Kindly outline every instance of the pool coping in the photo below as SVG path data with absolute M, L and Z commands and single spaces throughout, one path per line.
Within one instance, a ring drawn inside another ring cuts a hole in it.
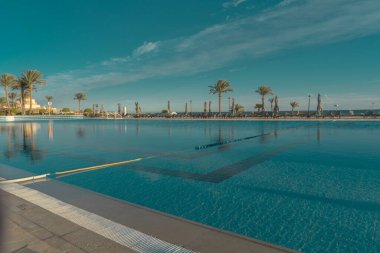
M 95 192 L 59 181 L 50 179 L 30 183 L 25 186 L 29 188 L 43 193 L 69 204 L 92 213 L 159 239 L 192 250 L 199 252 L 262 252 L 295 252 L 297 251 L 252 238 L 206 225 L 162 212 Z M 7 166 L 8 169 L 16 169 L 19 175 L 24 173 L 29 177 L 31 173 Z M 0 168 L 5 167 L 0 164 Z

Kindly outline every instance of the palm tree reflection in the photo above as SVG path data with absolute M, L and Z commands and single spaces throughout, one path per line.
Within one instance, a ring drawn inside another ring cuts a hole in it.
M 80 126 L 77 131 L 76 133 L 77 133 L 78 138 L 84 138 L 85 136 L 85 131 L 84 127 Z
M 321 138 L 320 123 L 318 123 L 317 126 L 317 140 L 318 144 L 320 144 Z
M 5 132 L 7 135 L 7 145 L 3 154 L 7 159 L 11 159 L 21 155 L 28 157 L 33 161 L 42 160 L 44 155 L 45 151 L 37 147 L 36 141 L 35 139 L 35 135 L 40 127 L 40 125 L 36 123 L 31 123 L 27 122 L 29 123 L 16 124 L 1 126 L 0 129 L 0 133 L 2 136 Z M 22 136 L 21 141 L 17 136 Z
M 48 132 L 49 140 L 50 140 L 52 141 L 54 136 L 54 132 L 53 121 L 49 121 L 48 126 Z
M 260 138 L 259 140 L 261 144 L 262 142 L 262 144 L 270 142 L 271 138 L 272 140 L 272 135 L 270 134 L 266 134 L 270 131 L 268 131 L 265 123 L 267 122 L 262 122 L 262 124 L 260 126 Z M 276 134 L 277 136 L 277 132 L 276 130 Z

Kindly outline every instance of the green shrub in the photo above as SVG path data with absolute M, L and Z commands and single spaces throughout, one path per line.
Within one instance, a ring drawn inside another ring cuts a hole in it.
M 63 108 L 62 111 L 64 113 L 69 113 L 72 111 L 68 108 Z

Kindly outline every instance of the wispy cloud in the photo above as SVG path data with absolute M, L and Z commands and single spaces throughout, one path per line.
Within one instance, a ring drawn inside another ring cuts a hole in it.
M 137 48 L 134 52 L 135 55 L 139 56 L 150 52 L 155 51 L 157 50 L 160 42 L 144 42 L 144 44 Z
M 368 82 L 370 83 L 380 83 L 380 79 L 376 80 L 372 80 Z
M 186 76 L 209 71 L 228 66 L 241 59 L 253 59 L 287 49 L 306 46 L 332 43 L 380 33 L 380 0 L 368 0 L 356 1 L 352 0 L 308 1 L 288 1 L 255 15 L 218 24 L 208 27 L 188 37 L 156 42 L 145 42 L 128 55 L 112 58 L 90 68 L 86 67 L 65 73 L 60 73 L 47 77 L 51 86 L 74 88 L 80 85 L 88 89 L 129 83 L 149 78 L 169 76 Z M 239 5 L 242 0 L 233 2 Z M 149 53 L 149 57 L 141 57 Z
M 117 64 L 121 64 L 126 63 L 131 61 L 135 58 L 151 52 L 154 52 L 158 50 L 160 42 L 158 41 L 156 42 L 145 42 L 140 46 L 134 50 L 133 54 L 123 57 L 116 57 L 106 60 L 101 63 L 101 65 L 106 66 L 111 66 Z
M 325 111 L 334 110 L 336 109 L 335 105 L 338 105 L 338 109 L 348 109 L 352 108 L 361 109 L 367 109 L 378 108 L 380 104 L 380 99 L 375 95 L 371 95 L 346 93 L 347 94 L 329 94 L 331 95 L 322 94 L 322 104 Z M 296 110 L 307 110 L 308 106 L 308 98 L 305 94 L 304 96 L 288 96 L 280 97 L 279 105 L 281 110 L 291 110 L 290 101 L 297 101 L 299 104 L 299 108 Z M 315 110 L 317 106 L 317 96 L 315 95 L 311 97 L 310 106 L 311 110 Z M 260 100 L 258 97 L 257 101 L 259 104 Z
M 223 8 L 227 8 L 236 7 L 241 4 L 247 1 L 248 0 L 233 0 L 225 2 L 222 4 Z
M 283 7 L 291 4 L 297 2 L 297 0 L 284 0 L 280 2 L 277 6 L 278 7 Z
M 129 56 L 125 57 L 115 57 L 108 60 L 102 62 L 102 65 L 107 66 L 128 62 L 132 58 Z

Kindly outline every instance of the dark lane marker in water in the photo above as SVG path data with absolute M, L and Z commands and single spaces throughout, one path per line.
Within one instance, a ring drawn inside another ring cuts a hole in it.
M 248 137 L 231 140 L 222 141 L 214 143 L 203 145 L 201 145 L 194 148 L 197 150 L 205 149 L 213 147 L 227 144 L 232 143 L 238 142 L 242 141 L 256 138 L 266 136 L 271 134 L 269 133 L 265 133 L 263 134 L 257 135 Z
M 359 210 L 378 212 L 380 212 L 380 203 L 372 202 L 371 201 L 355 200 L 343 199 L 320 196 L 299 192 L 295 192 L 277 189 L 273 189 L 253 186 L 242 186 L 238 187 L 245 190 L 257 192 L 277 195 L 291 198 L 304 200 L 309 201 L 320 202 L 333 205 L 342 206 Z
M 289 150 L 293 147 L 302 143 L 294 143 L 292 144 L 283 146 L 276 148 L 264 153 L 252 156 L 246 159 L 240 161 L 220 168 L 214 171 L 205 174 L 186 172 L 187 171 L 176 170 L 139 165 L 134 165 L 132 164 L 127 166 L 128 168 L 142 171 L 152 173 L 163 175 L 172 176 L 188 179 L 213 183 L 219 183 L 245 171 L 281 153 L 285 152 Z
M 301 143 L 295 143 L 297 144 L 292 144 L 281 146 L 263 153 L 255 155 L 240 161 L 233 164 L 228 165 L 218 169 L 212 172 L 205 174 L 203 180 L 205 181 L 217 183 L 221 182 L 231 177 L 241 173 L 250 168 L 261 163 L 271 159 L 276 156 L 291 149 L 293 147 Z

